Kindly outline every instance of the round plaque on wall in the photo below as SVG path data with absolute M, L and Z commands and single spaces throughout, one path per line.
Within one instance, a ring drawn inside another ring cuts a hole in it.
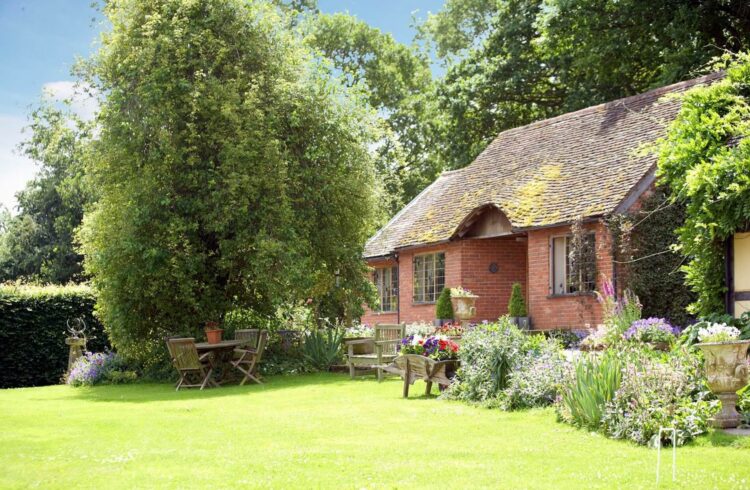
M 490 273 L 497 273 L 499 269 L 498 264 L 493 262 L 493 263 L 490 264 L 488 269 Z

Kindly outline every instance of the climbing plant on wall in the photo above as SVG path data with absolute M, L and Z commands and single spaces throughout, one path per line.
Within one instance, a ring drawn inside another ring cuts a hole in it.
M 683 95 L 681 109 L 677 117 L 669 127 L 666 136 L 658 142 L 658 175 L 669 191 L 671 201 L 685 204 L 685 222 L 677 231 L 678 240 L 677 249 L 687 258 L 683 269 L 686 283 L 698 296 L 689 308 L 692 313 L 704 315 L 719 312 L 724 308 L 722 297 L 726 290 L 724 278 L 724 244 L 737 230 L 747 228 L 750 223 L 750 140 L 744 137 L 750 130 L 750 54 L 745 53 L 723 60 L 725 75 L 721 80 L 707 86 L 694 88 Z

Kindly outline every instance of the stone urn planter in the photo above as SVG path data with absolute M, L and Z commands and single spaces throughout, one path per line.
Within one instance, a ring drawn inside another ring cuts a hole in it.
M 696 345 L 703 351 L 705 358 L 705 369 L 709 387 L 721 402 L 721 412 L 711 419 L 712 426 L 718 428 L 736 428 L 740 422 L 740 416 L 736 410 L 736 405 L 738 398 L 736 392 L 748 383 L 748 373 L 747 352 L 750 340 L 744 341 L 735 341 L 711 343 L 700 343 Z
M 463 326 L 476 316 L 476 312 L 475 303 L 478 298 L 476 295 L 463 295 L 461 296 L 455 296 L 451 297 L 451 302 L 453 307 L 455 319 L 459 320 Z

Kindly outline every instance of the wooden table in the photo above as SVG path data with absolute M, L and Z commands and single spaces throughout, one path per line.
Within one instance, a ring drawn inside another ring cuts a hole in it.
M 245 343 L 240 340 L 224 340 L 218 343 L 199 342 L 195 344 L 199 354 L 211 352 L 211 361 L 217 375 L 217 382 L 220 384 L 226 383 L 229 372 L 231 372 L 231 367 L 230 363 L 232 359 L 232 355 L 235 348 Z

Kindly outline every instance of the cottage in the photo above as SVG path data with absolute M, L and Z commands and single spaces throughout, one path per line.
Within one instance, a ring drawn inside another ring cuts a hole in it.
M 523 286 L 533 329 L 574 328 L 601 323 L 602 312 L 592 292 L 600 288 L 603 276 L 616 280 L 617 274 L 612 252 L 612 237 L 603 220 L 609 215 L 634 209 L 655 181 L 655 157 L 642 151 L 643 147 L 660 137 L 679 109 L 679 99 L 664 97 L 716 79 L 718 75 L 710 75 L 501 132 L 469 167 L 444 173 L 398 213 L 366 243 L 364 258 L 373 269 L 372 277 L 381 296 L 378 310 L 367 310 L 361 321 L 369 323 L 433 321 L 436 300 L 443 287 L 461 286 L 477 294 L 477 320 L 493 320 L 506 313 L 512 284 L 518 281 Z M 572 223 L 584 223 L 584 246 L 571 255 Z

